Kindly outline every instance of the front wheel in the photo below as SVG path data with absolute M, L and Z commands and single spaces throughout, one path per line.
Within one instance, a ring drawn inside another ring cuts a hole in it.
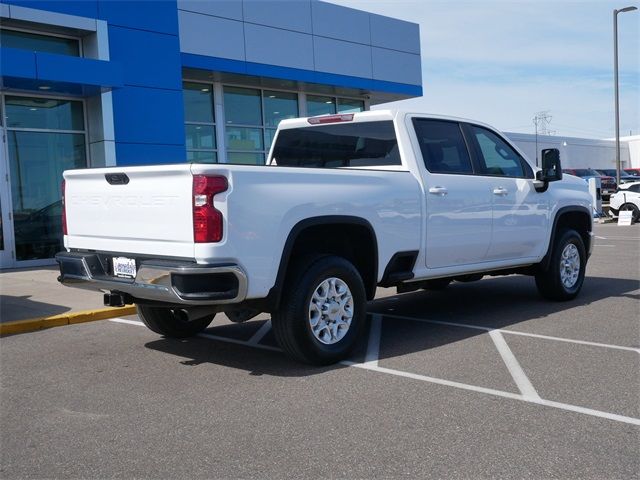
M 535 277 L 536 284 L 539 292 L 542 296 L 548 299 L 560 301 L 570 300 L 576 297 L 582 286 L 584 279 L 586 267 L 586 256 L 584 244 L 581 236 L 574 230 L 565 230 L 560 232 L 554 244 L 548 269 L 544 271 L 540 271 Z
M 210 315 L 194 320 L 188 321 L 182 316 L 176 313 L 173 309 L 167 308 L 136 305 L 138 316 L 149 329 L 156 333 L 173 338 L 185 338 L 194 336 L 208 327 L 215 315 Z
M 366 310 L 366 296 L 363 281 L 357 269 L 345 259 L 337 256 L 323 256 L 317 255 L 299 260 L 287 279 L 280 309 L 272 315 L 273 330 L 277 341 L 287 355 L 295 360 L 305 363 L 320 365 L 332 364 L 347 357 L 354 346 L 365 320 Z

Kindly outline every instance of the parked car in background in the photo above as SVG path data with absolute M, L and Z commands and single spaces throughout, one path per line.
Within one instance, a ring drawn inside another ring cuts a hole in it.
M 640 221 L 640 180 L 632 183 L 626 183 L 620 186 L 617 192 L 611 196 L 610 203 L 610 208 L 613 214 L 617 216 L 620 211 L 632 211 L 632 221 L 635 223 Z
M 626 174 L 636 177 L 640 177 L 640 168 L 628 168 L 626 169 L 623 170 L 627 173 Z
M 620 184 L 637 181 L 640 179 L 636 176 L 634 176 L 627 173 L 621 168 L 620 177 Z M 615 179 L 617 176 L 616 169 L 599 169 L 596 171 L 602 175 L 611 177 Z
M 603 200 L 609 200 L 611 194 L 613 194 L 617 189 L 617 184 L 614 177 L 603 175 L 591 168 L 585 168 L 581 169 L 563 169 L 563 173 L 573 175 L 583 179 L 587 182 L 591 178 L 601 178 L 601 196 Z

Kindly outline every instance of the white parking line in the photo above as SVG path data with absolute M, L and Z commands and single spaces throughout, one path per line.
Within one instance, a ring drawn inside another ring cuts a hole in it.
M 548 400 L 533 396 L 529 396 L 452 381 L 382 367 L 371 362 L 359 363 L 348 361 L 341 361 L 341 365 L 348 366 L 420 381 L 447 386 L 469 391 L 501 397 L 573 412 L 634 425 L 640 425 L 640 419 L 558 402 Z M 245 341 L 203 333 L 199 337 L 245 346 L 252 348 L 258 348 L 271 351 L 282 352 L 277 348 L 260 344 L 250 344 Z M 116 318 L 108 320 L 112 322 L 140 326 L 144 326 L 143 322 Z M 374 323 L 372 323 L 372 333 L 374 333 Z
M 398 318 L 396 319 L 411 321 L 459 327 L 480 330 L 488 332 L 497 330 L 504 334 L 508 334 L 525 336 L 569 343 L 573 343 L 577 344 L 635 352 L 640 354 L 640 348 L 636 348 L 623 346 L 600 343 L 545 335 L 503 329 L 476 325 L 424 319 L 384 313 L 382 317 Z
M 640 426 L 640 419 L 568 404 L 542 399 L 531 398 L 509 392 L 471 385 L 412 373 L 376 366 L 372 366 L 361 363 L 357 363 L 345 361 L 340 364 L 372 371 L 425 382 L 432 383 L 485 394 L 531 403 L 587 415 Z
M 367 349 L 365 359 L 365 364 L 374 366 L 378 366 L 379 353 L 381 334 L 381 328 L 382 320 L 381 316 L 377 314 L 373 314 L 371 319 L 370 330 Z
M 540 397 L 527 376 L 499 330 L 491 330 L 489 334 L 508 369 L 523 397 L 532 400 L 540 400 Z

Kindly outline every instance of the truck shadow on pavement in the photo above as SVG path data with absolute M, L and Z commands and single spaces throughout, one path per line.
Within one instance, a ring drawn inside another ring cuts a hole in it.
M 377 314 L 384 320 L 379 355 L 379 361 L 427 351 L 485 334 L 486 330 L 438 324 L 428 322 L 448 322 L 486 328 L 504 328 L 528 322 L 526 330 L 548 326 L 552 327 L 555 322 L 562 322 L 579 332 L 582 324 L 605 329 L 609 321 L 628 322 L 630 338 L 635 338 L 634 319 L 617 316 L 605 317 L 613 304 L 599 305 L 590 312 L 589 307 L 606 299 L 616 302 L 626 299 L 630 302 L 629 311 L 633 311 L 632 301 L 640 299 L 640 284 L 637 280 L 597 277 L 587 277 L 582 291 L 578 298 L 568 302 L 553 302 L 542 299 L 538 294 L 532 278 L 521 276 L 492 278 L 472 283 L 454 283 L 443 291 L 420 291 L 377 299 L 369 303 L 367 329 L 371 326 L 371 316 Z M 180 364 L 191 367 L 209 363 L 247 371 L 252 375 L 267 375 L 289 377 L 310 376 L 345 367 L 341 365 L 325 367 L 313 367 L 291 361 L 280 352 L 271 350 L 277 347 L 271 331 L 256 346 L 246 344 L 265 322 L 261 320 L 210 327 L 202 338 L 179 340 L 164 338 L 147 343 L 147 348 L 181 357 Z M 366 354 L 369 332 L 364 332 L 351 357 L 352 362 L 363 362 Z M 220 337 L 225 340 L 218 340 L 210 336 Z
M 30 295 L 17 296 L 9 295 L 0 295 L 0 322 L 4 323 L 6 322 L 30 319 L 35 318 L 52 316 L 68 312 L 71 308 L 66 306 L 36 301 L 32 300 Z

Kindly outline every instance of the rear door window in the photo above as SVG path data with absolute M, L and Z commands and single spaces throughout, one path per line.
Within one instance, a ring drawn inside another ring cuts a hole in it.
M 413 118 L 413 124 L 427 170 L 432 173 L 461 174 L 473 174 L 473 167 L 459 122 L 419 118 Z
M 271 163 L 280 166 L 310 167 L 323 168 L 397 166 L 401 163 L 393 121 L 376 121 L 374 122 L 342 123 L 301 128 L 285 129 L 279 131 L 274 148 Z

